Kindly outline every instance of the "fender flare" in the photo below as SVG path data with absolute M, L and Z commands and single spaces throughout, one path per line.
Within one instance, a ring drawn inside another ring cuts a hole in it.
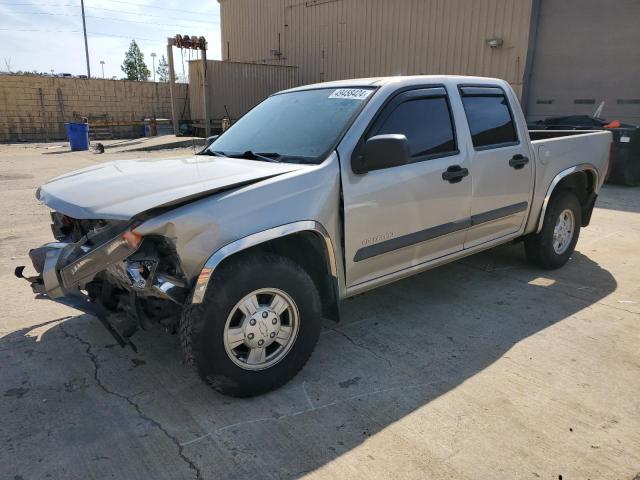
M 318 234 L 323 240 L 327 254 L 328 266 L 329 271 L 337 283 L 337 269 L 336 258 L 332 240 L 324 226 L 316 221 L 309 220 L 290 223 L 252 234 L 230 243 L 217 250 L 208 258 L 197 279 L 193 292 L 191 304 L 202 304 L 210 280 L 215 270 L 223 260 L 239 252 L 271 240 L 302 232 L 312 232 Z
M 550 184 L 545 195 L 542 206 L 540 215 L 535 233 L 539 233 L 542 229 L 547 208 L 551 197 L 555 189 L 560 182 L 562 180 L 572 174 L 579 172 L 589 171 L 593 173 L 594 177 L 593 188 L 594 193 L 598 193 L 600 189 L 600 177 L 597 169 L 594 165 L 585 163 L 570 167 L 562 171 L 556 175 Z

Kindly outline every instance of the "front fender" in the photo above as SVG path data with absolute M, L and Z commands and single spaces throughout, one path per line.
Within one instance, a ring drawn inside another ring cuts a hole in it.
M 216 251 L 209 257 L 197 278 L 192 297 L 192 304 L 201 304 L 215 270 L 223 260 L 239 252 L 266 242 L 302 232 L 312 232 L 320 236 L 323 240 L 327 255 L 328 270 L 337 282 L 338 275 L 337 270 L 336 255 L 331 238 L 324 226 L 317 221 L 305 220 L 283 225 L 249 235 L 230 243 Z

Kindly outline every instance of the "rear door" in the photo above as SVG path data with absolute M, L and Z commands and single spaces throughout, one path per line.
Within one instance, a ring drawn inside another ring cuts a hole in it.
M 407 136 L 412 163 L 372 171 L 359 175 L 349 170 L 342 178 L 345 216 L 345 254 L 347 285 L 352 287 L 451 253 L 462 250 L 469 216 L 471 189 L 466 152 L 461 152 L 447 93 L 444 87 L 418 88 L 397 94 L 383 107 L 365 133 L 363 141 L 373 136 L 384 134 L 401 134 Z M 450 169 L 449 175 L 442 175 Z
M 471 159 L 472 185 L 471 226 L 465 239 L 464 248 L 468 248 L 503 237 L 516 234 L 524 223 L 528 210 L 532 185 L 532 161 L 529 157 L 529 139 L 518 133 L 517 125 L 507 92 L 500 87 L 492 86 L 461 86 L 459 89 L 473 148 Z

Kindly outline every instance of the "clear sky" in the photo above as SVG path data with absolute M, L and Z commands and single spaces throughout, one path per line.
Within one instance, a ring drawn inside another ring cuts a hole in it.
M 131 40 L 135 39 L 144 54 L 147 65 L 152 70 L 151 52 L 157 53 L 156 63 L 166 51 L 166 39 L 179 33 L 206 37 L 208 44 L 207 58 L 220 59 L 220 26 L 219 5 L 216 0 L 209 0 L 192 2 L 163 0 L 84 0 L 91 70 L 92 77 L 102 77 L 100 60 L 105 61 L 104 70 L 105 78 L 122 78 L 124 74 L 120 68 Z M 86 69 L 80 0 L 0 0 L 0 71 L 6 71 L 5 59 L 9 61 L 12 71 L 19 70 L 49 72 L 53 69 L 57 73 L 86 74 Z M 174 48 L 175 73 L 182 75 L 182 61 L 180 50 Z M 184 49 L 185 69 L 189 51 Z

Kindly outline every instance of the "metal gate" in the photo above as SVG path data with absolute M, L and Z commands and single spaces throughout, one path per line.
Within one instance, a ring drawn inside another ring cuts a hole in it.
M 299 85 L 297 67 L 208 60 L 207 65 L 207 93 L 208 113 L 214 131 L 220 128 L 223 117 L 228 116 L 232 123 L 241 117 L 254 106 L 272 93 Z M 204 127 L 203 80 L 202 69 L 204 64 L 200 61 L 190 61 L 189 66 L 189 91 L 191 119 L 195 127 Z

